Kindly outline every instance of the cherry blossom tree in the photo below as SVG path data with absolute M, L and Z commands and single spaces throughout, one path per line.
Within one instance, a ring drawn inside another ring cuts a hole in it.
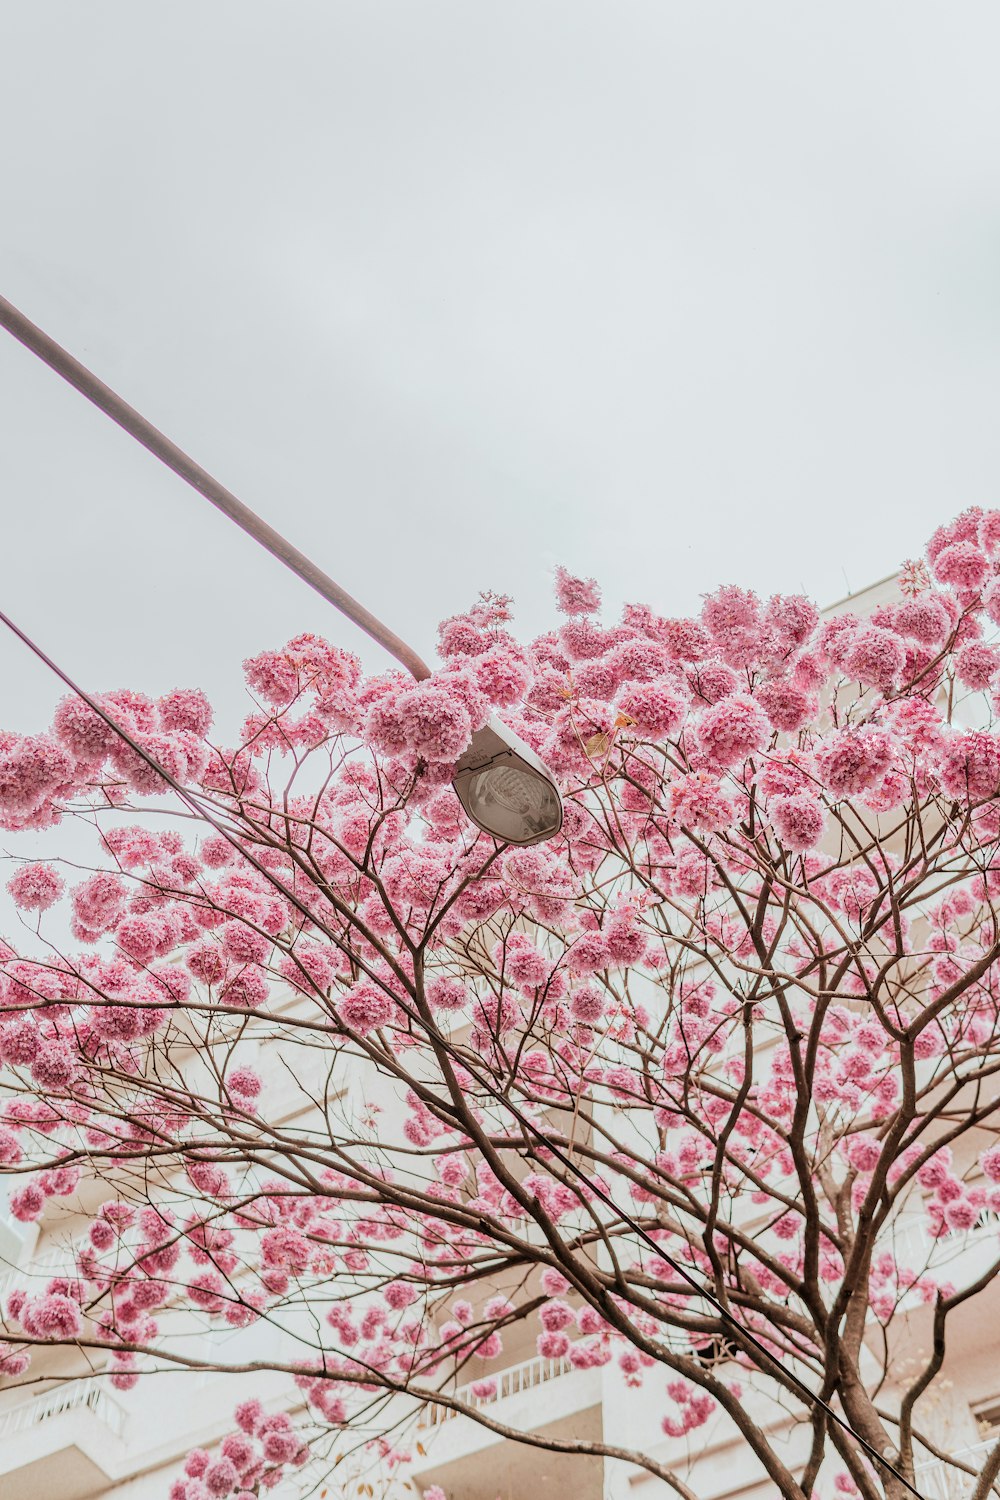
M 420 1411 L 452 1409 L 516 1441 L 636 1463 L 691 1500 L 699 1478 L 642 1448 L 509 1429 L 489 1399 L 518 1339 L 580 1370 L 614 1363 L 623 1381 L 660 1401 L 665 1454 L 714 1416 L 728 1421 L 777 1495 L 801 1500 L 824 1491 L 892 1500 L 912 1492 L 919 1454 L 939 1455 L 929 1395 L 947 1354 L 952 1313 L 990 1288 L 1000 1257 L 972 1282 L 944 1281 L 926 1248 L 1000 1213 L 1000 873 L 1000 735 L 992 728 L 1000 670 L 1000 512 L 966 511 L 900 573 L 898 596 L 863 618 L 727 585 L 706 598 L 698 618 L 670 618 L 637 604 L 608 624 L 595 583 L 557 574 L 558 628 L 526 645 L 511 633 L 508 600 L 491 595 L 440 627 L 441 668 L 420 684 L 394 672 L 366 679 L 349 653 L 309 635 L 243 664 L 252 707 L 235 747 L 214 742 L 211 707 L 201 692 L 68 694 L 45 733 L 0 736 L 0 810 L 16 863 L 8 887 L 23 922 L 3 947 L 0 987 L 0 1155 L 16 1220 L 53 1222 L 61 1204 L 84 1205 L 90 1226 L 63 1273 L 40 1281 L 27 1273 L 5 1297 L 0 1365 L 9 1386 L 31 1384 L 46 1346 L 69 1347 L 119 1389 L 205 1365 L 203 1327 L 281 1329 L 281 1358 L 225 1361 L 244 1394 L 220 1450 L 192 1453 L 171 1500 L 259 1496 L 306 1461 L 325 1474 L 359 1453 L 402 1475 Z M 450 785 L 453 764 L 491 711 L 500 714 L 559 777 L 566 812 L 559 837 L 527 849 L 499 845 L 468 822 Z M 95 851 L 89 865 L 19 855 L 17 835 L 82 823 Z M 296 1380 L 303 1412 L 267 1414 L 255 1384 L 269 1368 Z M 916 1316 L 933 1328 L 925 1358 L 900 1360 L 894 1331 Z M 974 1484 L 982 1498 L 1000 1469 L 998 1447 Z M 774 1432 L 798 1434 L 795 1462 Z

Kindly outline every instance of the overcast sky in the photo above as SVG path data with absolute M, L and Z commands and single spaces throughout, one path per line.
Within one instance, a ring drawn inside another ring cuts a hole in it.
M 602 578 L 610 605 L 646 598 L 667 614 L 690 612 L 721 581 L 810 593 L 824 603 L 889 572 L 958 508 L 997 503 L 1000 454 L 1000 12 L 994 3 L 738 3 L 550 0 L 176 0 L 156 6 L 128 0 L 17 0 L 5 6 L 0 289 L 425 653 L 437 623 L 487 587 L 514 594 L 523 629 L 546 627 L 555 562 Z M 356 648 L 363 638 L 4 334 L 0 334 L 3 605 L 89 687 L 203 685 L 234 713 L 239 659 L 308 627 Z M 0 640 L 3 727 L 39 728 L 59 691 L 18 645 Z

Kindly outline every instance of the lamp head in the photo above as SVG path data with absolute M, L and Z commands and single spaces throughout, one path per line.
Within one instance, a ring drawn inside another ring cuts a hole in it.
M 457 763 L 453 785 L 466 813 L 476 825 L 502 842 L 525 846 L 548 840 L 560 831 L 563 817 L 562 802 L 552 774 L 531 749 L 500 721 L 492 716 L 486 726 L 475 733 L 469 747 Z

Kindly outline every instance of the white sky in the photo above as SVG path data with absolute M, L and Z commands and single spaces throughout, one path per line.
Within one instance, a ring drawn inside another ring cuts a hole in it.
M 610 605 L 646 598 L 666 613 L 685 613 L 721 581 L 811 593 L 823 603 L 890 571 L 958 508 L 997 502 L 1000 371 L 1000 11 L 993 3 L 731 3 L 622 0 L 315 0 L 177 0 L 154 6 L 127 0 L 25 0 L 5 8 L 0 289 L 427 654 L 437 621 L 488 587 L 514 594 L 524 630 L 546 627 L 554 563 L 602 578 Z M 309 627 L 356 648 L 360 636 L 4 334 L 0 334 L 3 605 L 89 687 L 204 685 L 232 720 L 242 657 Z M 0 640 L 3 728 L 41 728 L 59 691 L 14 641 Z

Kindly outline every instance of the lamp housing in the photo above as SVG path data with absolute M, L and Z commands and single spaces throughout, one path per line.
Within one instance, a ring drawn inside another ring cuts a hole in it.
M 552 774 L 539 757 L 511 730 L 492 715 L 487 724 L 475 733 L 469 747 L 458 760 L 453 780 L 454 788 L 467 815 L 481 829 L 502 842 L 523 846 L 532 845 L 554 837 L 562 827 L 563 813 L 562 801 Z

